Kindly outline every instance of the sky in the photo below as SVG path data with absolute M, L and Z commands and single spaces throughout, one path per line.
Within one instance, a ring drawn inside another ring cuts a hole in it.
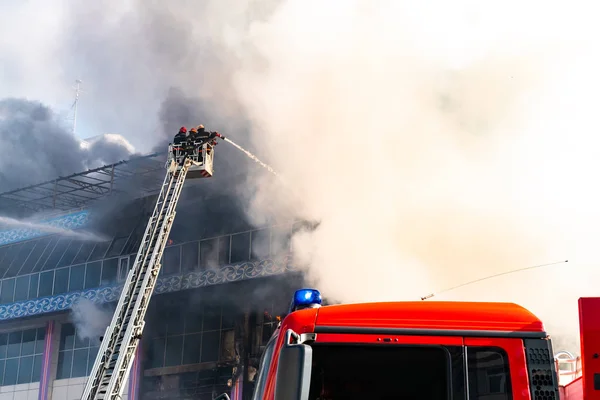
M 16 97 L 42 102 L 59 116 L 72 104 L 74 79 L 83 80 L 77 136 L 86 137 L 107 133 L 121 134 L 140 152 L 147 152 L 174 134 L 180 125 L 200 119 L 251 150 L 280 173 L 278 179 L 265 171 L 227 189 L 239 200 L 248 218 L 257 225 L 293 217 L 321 222 L 316 230 L 294 235 L 295 260 L 322 291 L 341 301 L 407 300 L 472 280 L 510 270 L 569 259 L 569 263 L 505 276 L 439 295 L 439 299 L 515 301 L 540 315 L 562 346 L 577 351 L 577 297 L 597 294 L 598 264 L 595 245 L 600 235 L 600 193 L 595 182 L 600 165 L 596 98 L 600 90 L 597 9 L 590 1 L 455 1 L 345 0 L 325 2 L 310 0 L 118 1 L 76 2 L 72 0 L 4 1 L 0 5 L 0 27 L 11 34 L 0 35 L 0 98 Z M 248 165 L 237 161 L 230 168 L 242 171 Z

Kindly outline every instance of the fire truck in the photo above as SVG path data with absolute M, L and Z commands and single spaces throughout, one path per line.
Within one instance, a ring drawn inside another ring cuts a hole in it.
M 560 386 L 558 370 L 568 371 L 569 357 L 555 359 L 550 338 L 545 331 L 542 321 L 524 307 L 511 303 L 469 302 L 389 302 L 335 305 L 324 305 L 319 291 L 315 289 L 302 289 L 295 292 L 288 315 L 282 321 L 265 348 L 255 380 L 254 400 L 396 399 L 415 400 L 448 400 L 452 399 L 503 400 L 600 399 L 600 298 L 583 298 L 579 300 L 581 336 L 582 340 L 581 377 L 574 376 L 567 385 Z M 229 398 L 225 393 L 218 398 Z

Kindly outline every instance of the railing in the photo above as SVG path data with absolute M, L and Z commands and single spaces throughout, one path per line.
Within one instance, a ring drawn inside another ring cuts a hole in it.
M 161 276 L 199 270 L 204 270 L 219 266 L 269 258 L 291 252 L 292 224 L 286 224 L 187 242 L 174 243 L 170 240 L 164 252 Z M 68 266 L 5 279 L 0 282 L 0 304 L 4 304 L 99 287 L 114 284 L 125 279 L 129 267 L 133 265 L 136 253 Z
M 559 385 L 564 386 L 582 376 L 581 357 L 578 356 L 576 357 L 569 352 L 565 351 L 561 351 L 554 356 L 555 360 L 556 370 L 558 374 Z

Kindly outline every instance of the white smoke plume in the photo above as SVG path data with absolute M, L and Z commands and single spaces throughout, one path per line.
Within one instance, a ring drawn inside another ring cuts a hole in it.
M 141 1 L 80 3 L 64 1 L 55 4 L 60 11 L 47 18 L 39 32 L 27 24 L 10 23 L 10 31 L 45 50 L 33 57 L 11 57 L 6 69 L 12 72 L 8 94 L 25 91 L 30 97 L 47 92 L 39 77 L 32 84 L 28 75 L 13 72 L 43 66 L 45 77 L 84 71 L 88 102 L 94 101 L 94 117 L 102 132 L 117 132 L 123 124 L 137 149 L 159 136 L 154 129 L 157 111 L 170 86 L 182 88 L 183 96 L 197 96 L 226 122 L 241 114 L 240 103 L 252 132 L 250 150 L 274 168 L 294 190 L 282 186 L 266 172 L 263 180 L 253 179 L 240 192 L 254 221 L 261 222 L 299 215 L 320 223 L 316 231 L 295 236 L 293 248 L 325 295 L 343 301 L 415 299 L 470 280 L 521 267 L 568 259 L 570 263 L 506 276 L 475 284 L 433 298 L 443 299 L 515 301 L 543 317 L 549 331 L 568 344 L 577 342 L 577 297 L 597 295 L 596 241 L 600 234 L 599 191 L 594 182 L 600 166 L 597 137 L 596 98 L 600 91 L 597 11 L 592 2 L 472 1 L 343 0 L 323 2 L 311 0 L 266 0 L 150 3 Z M 17 54 L 28 47 L 0 40 L 4 54 Z M 250 141 L 239 132 L 221 131 L 246 148 Z M 175 120 L 168 127 L 176 130 L 182 117 L 169 110 Z M 0 14 L 7 23 L 17 20 L 7 11 Z M 44 12 L 22 6 L 24 15 Z M 55 60 L 68 60 L 68 67 L 58 68 Z M 218 158 L 227 152 L 219 148 Z
M 71 313 L 71 320 L 75 326 L 77 334 L 80 340 L 89 339 L 94 343 L 99 343 L 99 338 L 104 335 L 106 329 L 110 324 L 114 312 L 115 311 L 106 307 L 96 304 L 90 300 L 85 298 L 81 298 L 72 306 Z
M 596 241 L 600 231 L 599 191 L 594 182 L 600 166 L 597 134 L 600 127 L 595 107 L 599 84 L 600 52 L 591 37 L 598 37 L 589 3 L 543 5 L 531 2 L 455 2 L 353 1 L 327 2 L 287 0 L 268 19 L 252 24 L 244 47 L 257 50 L 245 59 L 234 85 L 253 122 L 253 140 L 260 156 L 294 184 L 299 201 L 267 175 L 249 209 L 258 220 L 273 210 L 300 210 L 303 216 L 321 222 L 316 231 L 295 236 L 293 245 L 299 262 L 309 266 L 309 274 L 326 295 L 344 301 L 411 300 L 467 281 L 516 268 L 569 259 L 567 264 L 505 276 L 450 292 L 436 299 L 517 301 L 543 318 L 550 333 L 561 336 L 562 343 L 577 343 L 577 297 L 598 295 Z

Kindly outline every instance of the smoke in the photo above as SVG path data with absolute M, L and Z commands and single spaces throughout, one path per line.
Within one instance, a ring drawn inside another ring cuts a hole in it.
M 293 245 L 298 260 L 327 297 L 345 301 L 414 299 L 482 276 L 569 258 L 570 263 L 501 277 L 443 294 L 438 299 L 517 301 L 543 318 L 550 333 L 577 337 L 577 296 L 595 295 L 595 242 L 599 234 L 598 191 L 593 182 L 599 161 L 594 133 L 598 128 L 594 101 L 600 88 L 594 14 L 586 2 L 539 4 L 510 1 L 453 3 L 353 0 L 327 3 L 295 0 L 267 1 L 151 2 L 106 0 L 92 4 L 61 2 L 46 26 L 54 51 L 39 64 L 67 82 L 78 76 L 86 82 L 89 124 L 104 132 L 122 132 L 138 149 L 147 149 L 173 135 L 181 125 L 203 124 L 224 133 L 274 167 L 294 190 L 282 186 L 273 176 L 243 170 L 258 167 L 223 143 L 218 149 L 217 177 L 201 189 L 235 195 L 255 225 L 296 216 L 321 223 L 314 230 L 296 233 Z M 32 63 L 14 56 L 7 70 L 15 72 Z M 30 26 L 13 26 L 16 37 L 22 29 L 33 35 Z M 33 85 L 21 85 L 33 94 Z
M 267 21 L 253 23 L 245 40 L 258 53 L 244 59 L 234 81 L 237 93 L 253 123 L 253 143 L 259 155 L 285 177 L 302 197 L 293 196 L 269 176 L 248 183 L 259 187 L 248 208 L 257 221 L 279 209 L 321 222 L 316 230 L 295 235 L 293 244 L 298 263 L 306 266 L 309 276 L 326 295 L 345 302 L 388 300 L 416 300 L 423 295 L 495 273 L 568 258 L 570 263 L 503 277 L 461 288 L 438 299 L 514 301 L 522 304 L 543 318 L 550 333 L 569 337 L 563 343 L 577 342 L 577 296 L 596 295 L 595 246 L 600 218 L 596 205 L 600 193 L 592 181 L 600 166 L 593 132 L 600 128 L 593 105 L 600 83 L 597 75 L 598 51 L 591 38 L 592 20 L 583 4 L 543 8 L 515 2 L 476 3 L 472 2 L 421 4 L 395 1 L 327 3 L 311 1 L 286 0 Z
M 78 337 L 82 340 L 89 339 L 95 344 L 99 344 L 99 338 L 104 335 L 106 329 L 109 325 L 113 316 L 114 310 L 95 304 L 91 300 L 84 298 L 80 298 L 77 302 L 73 304 L 70 317 L 72 322 L 75 326 Z
M 81 142 L 67 131 L 56 114 L 40 102 L 11 98 L 0 100 L 0 148 L 4 151 L 0 161 L 0 189 L 6 191 L 45 181 L 125 159 L 130 157 L 133 152 L 131 145 L 123 138 L 117 135 L 102 135 L 89 142 Z
M 71 237 L 86 241 L 99 242 L 108 240 L 107 238 L 91 232 L 81 231 L 76 231 L 55 226 L 50 223 L 41 223 L 23 220 L 19 220 L 8 217 L 0 216 L 0 229 L 11 228 L 16 228 L 15 236 L 19 234 L 18 230 L 33 230 L 41 232 L 45 232 L 51 234 L 56 234 L 67 237 Z

